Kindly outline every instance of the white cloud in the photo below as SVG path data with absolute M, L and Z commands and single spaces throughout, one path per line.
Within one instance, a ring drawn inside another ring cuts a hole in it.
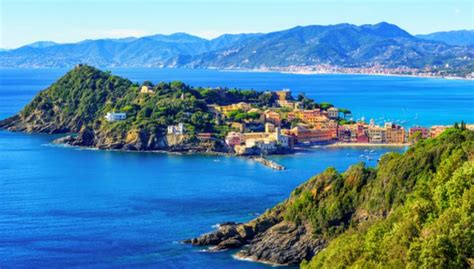
M 453 8 L 455 9 L 453 11 L 455 15 L 457 15 L 461 13 L 461 9 L 457 8 Z

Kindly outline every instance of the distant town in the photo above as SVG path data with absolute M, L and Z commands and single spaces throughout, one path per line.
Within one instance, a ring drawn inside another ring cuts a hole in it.
M 464 79 L 470 80 L 474 79 L 474 72 L 467 70 L 460 70 L 451 68 L 448 64 L 441 66 L 428 67 L 424 68 L 400 67 L 396 67 L 392 68 L 381 65 L 374 65 L 366 67 L 348 67 L 336 66 L 324 64 L 319 65 L 305 66 L 270 67 L 260 68 L 255 71 L 269 72 L 273 71 L 278 72 L 300 74 L 361 74 L 368 75 L 401 76 L 423 77 L 428 78 Z
M 305 109 L 305 99 L 300 96 L 295 99 L 289 89 L 271 92 L 271 96 L 275 99 L 274 106 L 263 109 L 251 103 L 241 102 L 223 106 L 215 105 L 208 105 L 208 109 L 213 113 L 215 124 L 221 126 L 225 125 L 229 127 L 228 131 L 223 139 L 230 152 L 236 155 L 260 155 L 289 153 L 299 146 L 330 145 L 392 145 L 403 146 L 418 140 L 437 136 L 450 126 L 439 125 L 427 127 L 415 126 L 407 130 L 402 126 L 392 122 L 386 122 L 382 125 L 378 125 L 372 120 L 365 122 L 364 120 L 354 121 L 350 110 L 336 107 L 328 103 L 320 103 L 317 108 Z M 179 140 L 189 135 L 183 122 L 167 126 L 167 139 Z M 194 133 L 196 139 L 202 142 L 222 139 L 217 133 Z M 110 112 L 105 117 L 108 122 L 126 120 L 126 113 L 120 112 Z M 144 85 L 140 88 L 140 94 L 154 94 L 152 87 Z

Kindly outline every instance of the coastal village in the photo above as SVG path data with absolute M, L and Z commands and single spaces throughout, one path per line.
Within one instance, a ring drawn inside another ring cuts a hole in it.
M 215 105 L 208 105 L 209 111 L 213 113 L 216 125 L 226 125 L 230 128 L 223 140 L 231 153 L 238 155 L 258 155 L 279 154 L 292 152 L 295 147 L 336 144 L 353 145 L 404 145 L 415 140 L 424 138 L 435 137 L 444 131 L 449 126 L 413 127 L 407 130 L 403 126 L 390 122 L 386 122 L 382 125 L 377 125 L 372 119 L 369 123 L 362 121 L 352 121 L 350 110 L 338 108 L 326 103 L 315 108 L 305 110 L 303 102 L 294 99 L 289 89 L 271 92 L 275 102 L 271 107 L 262 108 L 250 103 L 241 102 L 223 106 Z M 187 135 L 185 124 L 178 123 L 167 127 L 167 137 L 175 140 Z M 126 120 L 126 113 L 119 113 L 109 112 L 105 117 L 108 122 Z M 202 141 L 218 140 L 217 134 L 210 133 L 196 133 L 195 138 Z M 140 90 L 141 94 L 152 94 L 153 90 L 147 86 L 142 86 Z

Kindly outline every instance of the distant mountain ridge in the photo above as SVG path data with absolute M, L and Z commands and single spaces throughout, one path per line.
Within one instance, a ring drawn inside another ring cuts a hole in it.
M 457 31 L 445 31 L 422 35 L 416 35 L 416 37 L 423 39 L 443 42 L 447 44 L 454 45 L 459 45 L 470 46 L 474 45 L 474 30 L 459 30 Z
M 229 69 L 254 69 L 323 66 L 351 68 L 363 68 L 377 66 L 389 68 L 433 68 L 448 66 L 452 69 L 460 68 L 472 72 L 472 60 L 474 56 L 474 48 L 470 47 L 449 45 L 441 42 L 421 39 L 392 24 L 383 22 L 373 25 L 362 25 L 358 26 L 350 24 L 299 26 L 290 29 L 263 34 L 228 34 L 209 40 L 183 33 L 177 33 L 170 35 L 156 35 L 136 38 L 88 40 L 73 44 L 52 44 L 45 46 L 26 46 L 13 50 L 0 52 L 0 67 L 71 67 L 79 62 L 101 67 L 173 67 Z

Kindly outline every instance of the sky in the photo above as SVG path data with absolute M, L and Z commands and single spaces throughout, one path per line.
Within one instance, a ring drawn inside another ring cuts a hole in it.
M 129 0 L 0 0 L 0 48 L 14 48 L 34 42 L 47 40 L 63 43 L 77 42 L 86 39 L 113 38 L 184 32 L 207 38 L 213 38 L 225 33 L 269 32 L 286 29 L 300 25 L 324 25 L 341 23 L 364 24 L 373 24 L 383 21 L 395 24 L 413 34 L 421 34 L 447 30 L 474 29 L 474 1 L 470 0 L 285 0 Z

